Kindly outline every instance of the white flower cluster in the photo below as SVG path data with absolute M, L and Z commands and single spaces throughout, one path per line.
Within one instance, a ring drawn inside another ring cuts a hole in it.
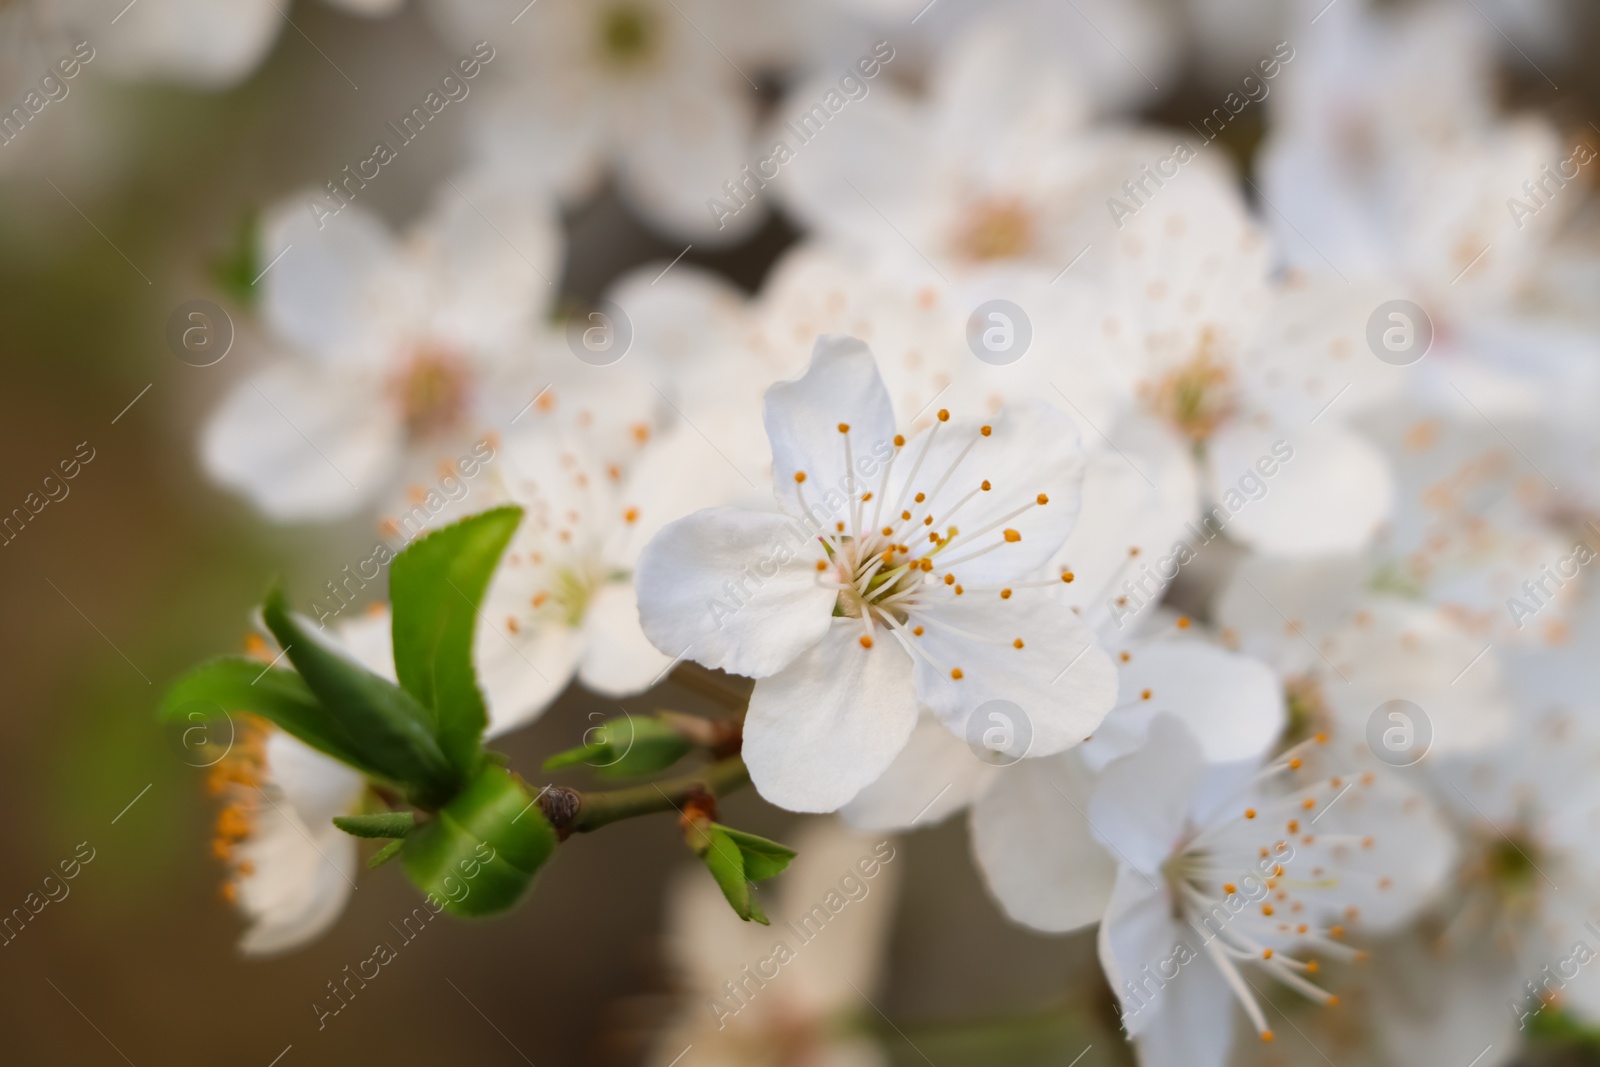
M 836 812 L 862 832 L 908 831 L 965 813 L 977 868 L 1006 915 L 1042 932 L 1098 926 L 1099 960 L 1142 1065 L 1323 1062 L 1499 1064 L 1550 1004 L 1600 1025 L 1600 934 L 1600 710 L 1595 702 L 1600 609 L 1586 565 L 1600 552 L 1594 406 L 1600 395 L 1599 245 L 1573 222 L 1593 207 L 1580 173 L 1595 151 L 1539 116 L 1506 114 L 1487 92 L 1498 38 L 1474 4 L 1261 4 L 1248 34 L 1206 54 L 1220 70 L 1248 46 L 1206 122 L 1174 132 L 1119 119 L 1172 75 L 1177 43 L 1150 3 L 633 0 L 439 0 L 427 8 L 454 48 L 489 41 L 496 57 L 459 111 L 468 153 L 426 216 L 397 236 L 341 183 L 285 199 L 264 224 L 261 323 L 274 357 L 224 398 L 202 434 L 205 468 L 278 522 L 372 516 L 396 544 L 451 518 L 510 501 L 527 513 L 486 598 L 475 650 L 496 732 L 530 722 L 573 681 L 615 698 L 646 692 L 683 659 L 754 679 L 741 752 L 762 797 L 794 812 Z M 325 822 L 359 802 L 359 778 L 277 733 L 219 772 L 221 786 L 265 787 L 276 802 L 259 822 L 235 808 L 223 829 L 257 952 L 292 948 L 334 921 L 354 875 L 356 845 Z M 557 214 L 607 183 L 656 232 L 697 249 L 740 241 L 779 212 L 802 231 L 752 295 L 680 259 L 643 266 L 615 281 L 591 314 L 556 317 L 565 252 Z M 125 20 L 211 20 L 231 49 L 188 49 L 195 78 L 243 72 L 275 14 L 178 2 L 143 0 Z M 854 956 L 831 980 L 817 948 L 790 1015 L 765 991 L 750 1014 L 779 1031 L 843 1001 L 835 986 L 876 968 Z M 771 947 L 758 941 L 688 965 L 712 992 Z M 1230 133 L 1255 122 L 1266 134 L 1244 174 L 1226 156 Z M 367 617 L 332 630 L 391 674 Z M 863 845 L 829 843 L 840 864 L 806 876 L 828 884 Z M 356 592 L 342 576 L 319 594 L 332 613 Z

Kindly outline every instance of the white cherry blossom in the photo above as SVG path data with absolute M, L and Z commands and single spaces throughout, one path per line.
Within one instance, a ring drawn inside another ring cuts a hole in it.
M 758 679 L 745 724 L 744 755 L 758 790 L 773 803 L 799 810 L 834 810 L 875 779 L 906 744 L 922 706 L 957 733 L 979 704 L 1001 698 L 1031 709 L 1036 753 L 1062 752 L 1090 734 L 1115 700 L 1114 669 L 1087 629 L 1047 593 L 1063 578 L 1044 569 L 1076 522 L 1083 458 L 1071 420 L 1041 403 L 1010 409 L 992 420 L 955 420 L 943 409 L 930 428 L 909 440 L 897 431 L 892 407 L 870 351 L 853 338 L 823 337 L 804 376 L 768 390 L 766 411 L 778 512 L 708 509 L 667 526 L 643 551 L 636 580 L 644 632 L 661 651 Z

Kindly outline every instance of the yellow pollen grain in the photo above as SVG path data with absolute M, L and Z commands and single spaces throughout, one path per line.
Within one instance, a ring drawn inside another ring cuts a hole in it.
M 884 526 L 881 531 L 883 536 L 891 536 L 893 533 L 893 526 Z
M 1306 964 L 1306 971 L 1310 974 L 1314 974 L 1318 972 L 1320 968 L 1318 961 L 1314 960 L 1309 960 Z M 1299 932 L 1304 933 L 1306 929 L 1303 924 Z
M 1268 1029 L 1261 1032 L 1260 1038 L 1264 1042 L 1272 1042 L 1274 1039 L 1274 1034 L 1272 1030 Z
M 1289 833 L 1297 833 L 1299 829 L 1299 822 L 1295 819 L 1288 820 L 1287 827 L 1286 827 Z
M 1340 1001 L 1338 996 L 1333 994 L 1329 994 L 1326 1004 L 1331 1007 L 1335 1007 L 1339 1005 Z
M 836 521 L 836 531 L 842 533 L 845 531 L 845 523 L 842 521 Z
M 1012 590 L 1008 588 L 1003 588 L 1000 592 L 1001 599 L 1009 599 L 1012 594 Z
M 624 518 L 626 522 L 631 524 L 638 520 L 640 513 L 638 508 L 634 507 L 630 507 L 624 511 Z
M 1273 956 L 1273 950 L 1270 948 L 1264 948 L 1262 955 L 1262 959 L 1271 959 Z
M 1127 651 L 1123 651 L 1119 653 L 1120 661 L 1125 663 L 1131 661 L 1131 653 Z
M 1071 570 L 1062 572 L 1061 579 L 1064 583 L 1072 583 L 1075 579 L 1075 574 Z
M 991 436 L 992 431 L 992 427 L 985 425 L 980 428 L 980 434 L 985 437 Z
M 1151 689 L 1147 688 L 1141 691 L 1141 699 L 1147 701 L 1151 699 L 1153 694 Z
M 806 473 L 803 471 L 796 471 L 794 475 L 794 480 L 797 484 L 804 483 L 806 479 Z
M 963 588 L 960 584 L 954 585 L 954 593 L 959 596 L 965 592 Z
M 518 633 L 520 628 L 517 619 L 513 616 L 508 616 L 506 620 L 506 628 L 513 634 Z
M 1024 649 L 1024 641 L 1020 638 L 1014 640 L 1013 647 L 1019 650 Z
M 1302 765 L 1302 761 L 1298 758 L 1292 758 L 1288 765 L 1291 770 L 1298 770 Z
M 1186 616 L 1180 616 L 1176 621 L 1176 626 L 1180 629 L 1187 629 L 1191 624 L 1191 620 Z
M 534 608 L 540 608 L 548 599 L 548 594 L 541 592 L 534 595 L 531 599 L 531 603 Z
M 906 440 L 903 435 L 897 435 L 894 437 L 893 442 L 896 447 L 904 447 Z
M 938 413 L 938 420 L 941 422 L 945 422 L 949 421 L 950 415 L 949 411 L 946 409 L 940 409 Z
M 924 525 L 931 526 L 933 522 L 933 516 L 930 514 L 924 518 L 923 523 Z
M 922 636 L 924 632 L 924 628 L 919 625 L 914 627 L 912 631 L 914 636 Z
M 902 521 L 909 521 L 911 517 L 911 512 L 908 510 L 904 510 L 901 514 Z
M 1274 910 L 1271 904 L 1263 904 L 1261 907 L 1261 913 L 1265 916 L 1269 917 L 1274 914 Z
M 1303 800 L 1301 805 L 1303 809 L 1310 810 L 1314 808 L 1316 803 L 1315 799 L 1308 797 Z
M 873 647 L 873 640 L 871 636 L 863 634 L 859 637 L 859 642 L 863 648 L 869 649 Z
M 862 498 L 863 503 L 871 501 L 873 498 L 873 493 L 869 491 L 864 494 Z
M 944 577 L 945 584 L 949 585 L 953 585 L 955 581 L 953 574 L 947 573 Z
M 838 431 L 842 434 L 848 434 L 850 427 L 848 423 L 842 422 L 838 424 Z
M 926 500 L 926 494 L 919 492 L 914 497 L 914 502 L 921 503 Z
M 828 570 L 828 565 L 826 561 L 822 560 L 818 560 L 815 565 L 817 571 L 822 572 Z
M 1230 895 L 1236 893 L 1237 889 L 1236 885 L 1233 883 L 1225 883 L 1223 887 L 1224 893 Z
M 1252 808 L 1247 808 L 1244 814 L 1246 819 L 1252 819 L 1256 818 L 1256 811 Z
M 1009 543 L 1015 543 L 1021 541 L 1021 533 L 1014 529 L 1008 528 L 1003 531 L 1004 540 Z
M 988 480 L 984 480 L 981 484 L 981 489 L 986 492 L 991 490 L 991 484 Z
M 951 671 L 951 678 L 954 680 L 960 680 L 964 677 L 962 670 L 959 668 L 953 668 Z

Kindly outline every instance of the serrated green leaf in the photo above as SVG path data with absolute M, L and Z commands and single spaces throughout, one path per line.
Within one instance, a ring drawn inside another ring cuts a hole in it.
M 545 761 L 544 768 L 548 770 L 580 764 L 591 767 L 602 777 L 632 777 L 656 773 L 673 765 L 693 748 L 693 743 L 655 716 L 625 716 L 607 721 L 591 731 L 592 737 L 585 745 L 556 754 Z
M 199 722 L 199 717 L 240 711 L 260 715 L 308 745 L 367 774 L 381 778 L 389 776 L 364 756 L 340 722 L 325 709 L 298 673 L 283 669 L 268 669 L 262 664 L 246 657 L 224 657 L 199 665 L 174 683 L 164 695 L 157 714 L 168 723 Z
M 395 839 L 407 837 L 414 827 L 414 815 L 410 812 L 383 812 L 370 814 L 334 817 L 332 821 L 336 827 L 353 836 L 365 838 L 384 838 Z
M 313 637 L 287 610 L 281 587 L 270 594 L 263 607 L 263 619 L 310 690 L 339 723 L 351 746 L 385 777 L 406 784 L 421 803 L 440 804 L 455 793 L 461 780 L 434 737 L 430 712 L 405 691 Z
M 723 833 L 738 847 L 743 856 L 746 877 L 754 883 L 769 879 L 784 870 L 797 853 L 793 850 L 775 841 L 717 824 Z
M 497 564 L 523 513 L 519 507 L 500 507 L 458 522 L 413 541 L 389 567 L 394 655 L 400 685 L 432 713 L 438 745 L 461 776 L 475 775 L 483 760 L 481 738 L 488 722 L 485 701 L 478 687 L 473 660 L 473 639 L 480 605 Z
M 370 857 L 367 863 L 368 869 L 375 869 L 381 866 L 398 855 L 404 844 L 404 839 L 396 839 L 389 842 Z
M 533 798 L 514 777 L 496 765 L 486 765 L 458 795 L 406 839 L 401 855 L 408 875 L 416 886 L 439 900 L 447 911 L 462 917 L 488 916 L 506 911 L 519 902 L 531 887 L 537 873 L 556 848 L 557 836 Z

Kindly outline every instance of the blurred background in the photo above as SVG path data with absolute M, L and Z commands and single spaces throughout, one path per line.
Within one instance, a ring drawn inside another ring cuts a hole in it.
M 95 858 L 0 954 L 0 1061 L 22 1064 L 302 1064 L 338 1062 L 636 1064 L 670 1010 L 673 989 L 661 942 L 664 884 L 688 860 L 665 820 L 641 819 L 568 844 L 529 906 L 493 923 L 439 922 L 345 1013 L 319 1032 L 312 1002 L 415 904 L 415 892 L 393 868 L 364 879 L 332 934 L 288 957 L 247 963 L 233 949 L 241 924 L 219 895 L 223 872 L 208 850 L 215 810 L 203 779 L 153 719 L 161 686 L 200 657 L 241 649 L 251 610 L 275 575 L 306 589 L 371 548 L 371 524 L 274 527 L 200 473 L 195 444 L 205 413 L 264 356 L 248 302 L 239 299 L 240 239 L 253 215 L 291 191 L 331 176 L 457 57 L 418 3 L 382 20 L 356 17 L 319 2 L 281 0 L 286 21 L 262 63 L 235 85 L 207 90 L 86 73 L 1 155 L 22 158 L 0 170 L 0 511 L 21 503 L 62 458 L 93 448 L 79 477 L 1 549 L 0 846 L 0 911 L 20 905 L 57 863 L 87 841 Z M 974 874 L 961 819 L 904 839 L 903 904 L 895 916 L 880 1018 L 867 1018 L 898 1063 L 1124 1063 L 1089 933 L 1050 939 L 1004 921 Z M 1575 136 L 1600 119 L 1600 9 L 1466 1 L 1526 30 L 1504 39 L 1493 92 L 1510 108 L 1538 108 Z M 1248 0 L 1156 5 L 1170 46 L 1158 83 L 1119 115 L 1180 129 L 1205 117 L 1274 8 Z M 605 183 L 562 214 L 568 249 L 559 286 L 564 306 L 591 302 L 624 270 L 677 255 L 684 242 L 653 231 Z M 403 228 L 463 159 L 466 123 L 439 123 L 362 196 L 366 206 Z M 779 210 L 734 248 L 692 249 L 685 259 L 753 291 L 800 228 Z M 165 339 L 172 309 L 199 298 L 227 308 L 238 336 L 226 359 L 204 368 L 177 359 Z M 520 767 L 577 742 L 599 702 L 575 687 L 534 726 L 501 743 Z M 1016 1045 L 977 1045 L 951 1021 L 1039 1013 L 1038 1019 L 1010 1027 L 1008 1042 L 1048 1035 L 1041 1054 Z M 739 826 L 783 839 L 783 815 L 743 794 L 728 802 Z M 1255 107 L 1227 130 L 1225 145 L 1246 169 L 1268 113 Z M 919 35 L 960 31 L 955 12 L 932 9 L 894 76 L 916 85 Z M 700 708 L 700 697 L 670 682 L 625 706 Z M 38 49 L 11 47 L 0 84 L 28 82 Z M 0 0 L 8 34 L 48 6 Z M 783 72 L 762 72 L 758 105 L 773 98 Z

